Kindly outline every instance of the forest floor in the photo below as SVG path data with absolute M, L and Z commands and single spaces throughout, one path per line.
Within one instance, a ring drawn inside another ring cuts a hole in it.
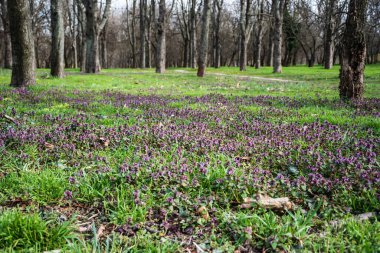
M 93 75 L 80 74 L 78 70 L 67 70 L 66 79 L 50 78 L 48 70 L 38 70 L 38 84 L 26 89 L 9 88 L 10 70 L 0 70 L 0 252 L 59 250 L 63 252 L 347 252 L 376 252 L 380 247 L 380 160 L 380 64 L 366 67 L 365 100 L 343 103 L 338 99 L 339 67 L 327 71 L 318 66 L 311 69 L 303 66 L 284 68 L 284 74 L 271 74 L 270 67 L 257 70 L 250 68 L 243 74 L 235 68 L 207 69 L 205 78 L 197 78 L 192 69 L 169 69 L 165 75 L 156 75 L 153 70 L 103 70 L 101 74 Z

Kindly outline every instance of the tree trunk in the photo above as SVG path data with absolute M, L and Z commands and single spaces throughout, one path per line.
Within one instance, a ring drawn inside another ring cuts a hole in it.
M 249 0 L 240 0 L 240 22 L 239 20 L 240 26 L 240 55 L 239 59 L 240 59 L 239 65 L 240 67 L 240 71 L 244 71 L 246 70 L 247 60 L 247 48 L 253 26 L 252 22 L 251 21 L 251 1 Z
M 209 33 L 210 13 L 210 0 L 204 0 L 203 12 L 202 17 L 202 28 L 200 45 L 199 52 L 198 65 L 198 69 L 197 76 L 199 77 L 203 77 L 205 73 L 206 63 L 207 65 L 208 47 Z
M 342 48 L 340 76 L 340 83 L 339 87 L 340 93 L 340 97 L 342 100 L 353 99 L 362 99 L 364 91 L 364 75 L 366 51 L 366 47 L 364 31 L 366 19 L 366 13 L 368 0 L 350 0 L 348 14 L 346 22 L 346 26 L 342 42 Z
M 145 22 L 146 14 L 145 16 L 146 10 L 146 4 L 147 0 L 140 0 L 140 24 L 140 68 L 145 68 L 146 66 L 146 40 L 145 36 L 146 32 Z
M 64 39 L 63 8 L 63 1 L 59 0 L 51 0 L 51 17 L 52 35 L 51 58 L 51 75 L 55 77 L 62 78 L 64 77 Z
M 165 71 L 166 59 L 166 5 L 165 0 L 160 0 L 159 3 L 159 14 L 157 26 L 157 33 L 158 37 L 156 57 L 156 73 L 164 73 Z
M 35 62 L 34 41 L 31 24 L 30 8 L 28 0 L 13 0 L 8 2 L 8 12 L 10 23 L 10 29 L 12 45 L 12 52 L 13 60 L 12 73 L 11 86 L 22 87 L 35 84 Z
M 86 44 L 86 20 L 85 9 L 83 5 L 82 6 L 81 1 L 77 0 L 78 18 L 78 32 L 80 49 L 80 70 L 81 72 L 85 72 L 86 64 L 86 54 L 87 49 Z
M 8 69 L 12 68 L 12 49 L 10 33 L 10 27 L 8 14 L 7 7 L 7 1 L 5 0 L 0 0 L 2 16 L 2 20 L 4 32 L 4 36 L 3 41 L 4 39 L 4 68 Z
M 282 37 L 283 31 L 282 33 L 283 17 L 285 4 L 285 0 L 272 0 L 272 8 L 274 8 L 274 25 L 273 42 L 274 46 L 273 57 L 273 72 L 276 73 L 282 73 Z
M 218 68 L 220 67 L 221 62 L 221 58 L 220 52 L 221 48 L 220 41 L 220 33 L 221 19 L 221 15 L 222 7 L 224 0 L 214 0 L 213 7 L 213 67 Z
M 99 36 L 101 32 L 105 26 L 109 16 L 110 12 L 111 4 L 111 0 L 106 0 L 106 4 L 105 6 L 103 15 L 101 19 L 99 17 L 98 4 L 98 0 L 82 0 L 84 4 L 85 8 L 86 18 L 86 62 L 85 73 L 99 73 L 101 68 L 100 66 L 99 51 Z M 97 21 L 100 20 L 100 23 Z
M 263 31 L 264 5 L 264 1 L 262 0 L 259 2 L 260 8 L 258 19 L 258 27 L 256 36 L 255 51 L 255 58 L 256 56 L 255 64 L 255 68 L 258 69 L 261 67 L 261 57 L 262 43 Z
M 334 49 L 334 39 L 335 19 L 335 13 L 337 2 L 337 0 L 328 0 L 328 2 L 326 10 L 325 33 L 324 38 L 324 68 L 327 69 L 331 69 L 333 65 Z
M 107 26 L 108 22 L 107 22 L 101 34 L 101 67 L 105 69 L 109 68 L 108 67 L 108 63 L 107 42 Z
M 191 0 L 190 20 L 190 41 L 191 45 L 190 48 L 190 52 L 191 68 L 196 68 L 197 62 L 197 47 L 196 30 L 197 26 L 196 7 L 196 0 Z

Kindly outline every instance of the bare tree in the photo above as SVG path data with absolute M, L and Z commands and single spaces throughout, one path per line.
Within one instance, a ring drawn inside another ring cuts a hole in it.
M 98 0 L 82 0 L 85 8 L 86 18 L 86 62 L 85 73 L 96 73 L 100 72 L 99 46 L 99 36 L 104 27 L 105 26 L 109 16 L 111 7 L 111 0 L 106 0 L 106 3 L 103 14 L 101 18 L 99 18 L 100 12 L 99 14 Z
M 340 76 L 340 83 L 339 88 L 340 94 L 340 98 L 344 100 L 349 99 L 359 99 L 363 98 L 364 88 L 364 73 L 366 53 L 366 44 L 364 31 L 366 20 L 366 15 L 368 0 L 350 0 L 345 30 L 343 35 Z
M 10 29 L 12 45 L 13 64 L 12 73 L 11 86 L 21 87 L 35 84 L 35 62 L 34 41 L 31 24 L 30 8 L 28 0 L 13 0 L 8 2 L 8 12 L 10 24 Z
M 147 10 L 147 0 L 140 0 L 139 4 L 140 18 L 140 68 L 145 68 L 146 66 L 146 37 L 145 39 L 146 31 L 146 14 L 145 14 Z
M 261 67 L 261 58 L 262 44 L 264 28 L 264 0 L 258 0 L 257 3 L 259 10 L 257 16 L 257 28 L 255 42 L 255 68 L 258 69 Z
M 158 37 L 156 59 L 156 73 L 164 73 L 165 71 L 166 59 L 166 4 L 165 0 L 160 0 L 159 3 L 159 15 L 157 25 L 157 33 Z
M 196 10 L 197 0 L 191 0 L 190 19 L 189 24 L 190 22 L 190 44 L 191 42 L 190 54 L 191 68 L 196 68 L 197 62 L 197 30 L 196 32 L 197 24 L 197 14 Z M 202 29 L 203 27 L 204 23 L 203 25 L 202 23 Z
M 250 37 L 252 31 L 253 25 L 251 4 L 252 4 L 251 0 L 240 0 L 240 71 L 244 71 L 246 70 L 247 60 L 247 48 Z
M 283 32 L 282 31 L 283 22 L 283 18 L 286 1 L 287 0 L 272 0 L 272 5 L 274 16 L 273 42 L 274 46 L 273 57 L 273 72 L 276 73 L 282 73 L 282 36 Z
M 218 68 L 220 67 L 221 63 L 221 50 L 220 35 L 221 21 L 221 17 L 224 0 L 214 0 L 213 3 L 212 21 L 213 33 L 213 67 Z
M 334 49 L 334 31 L 336 27 L 336 21 L 335 17 L 337 9 L 338 0 L 324 0 L 326 1 L 325 6 L 325 19 L 324 40 L 324 68 L 327 69 L 331 69 L 333 65 Z
M 8 14 L 7 7 L 7 0 L 0 0 L 1 10 L 1 19 L 3 24 L 4 32 L 3 43 L 4 41 L 4 68 L 6 68 L 10 69 L 12 66 L 12 48 L 10 34 L 10 27 Z
M 137 41 L 136 36 L 136 30 L 135 32 L 136 26 L 136 16 L 137 0 L 132 0 L 132 6 L 131 10 L 129 10 L 128 5 L 128 0 L 126 0 L 127 8 L 126 26 L 127 34 L 129 39 L 129 43 L 131 47 L 132 55 L 132 67 L 135 68 L 137 67 L 136 50 L 136 45 Z
M 51 56 L 50 54 L 51 62 L 51 75 L 55 77 L 62 78 L 64 77 L 64 35 L 63 12 L 63 1 L 59 0 L 51 0 L 51 17 L 52 35 L 52 39 Z
M 82 0 L 77 0 L 78 18 L 78 31 L 80 50 L 80 71 L 85 73 L 86 65 L 87 46 L 86 41 L 86 15 L 84 6 L 81 1 Z
M 202 24 L 201 37 L 200 44 L 198 62 L 198 69 L 197 76 L 199 77 L 203 77 L 205 73 L 206 64 L 207 64 L 208 47 L 210 20 L 210 0 L 203 0 L 203 5 Z

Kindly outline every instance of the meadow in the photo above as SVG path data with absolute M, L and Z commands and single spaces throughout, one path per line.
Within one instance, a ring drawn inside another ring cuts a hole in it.
M 152 69 L 124 69 L 102 70 L 101 74 L 85 75 L 76 70 L 68 70 L 65 79 L 50 78 L 48 70 L 38 70 L 37 85 L 24 89 L 9 88 L 10 70 L 0 70 L 0 252 L 39 252 L 53 250 L 65 252 L 377 252 L 380 248 L 380 160 L 380 65 L 371 65 L 366 68 L 365 98 L 360 101 L 343 102 L 339 100 L 339 66 L 327 71 L 319 66 L 311 69 L 303 66 L 284 68 L 284 74 L 272 74 L 270 68 L 240 72 L 235 68 L 207 69 L 206 78 L 197 78 L 193 69 L 169 69 L 165 75 L 156 75 Z M 257 201 L 259 197 L 274 198 L 288 197 L 291 203 L 289 208 L 267 208 Z

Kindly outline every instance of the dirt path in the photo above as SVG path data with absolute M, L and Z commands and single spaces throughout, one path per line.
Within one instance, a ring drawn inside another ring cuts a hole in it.
M 277 78 L 269 78 L 256 76 L 240 75 L 233 74 L 215 73 L 208 73 L 208 75 L 219 76 L 228 77 L 232 77 L 246 79 L 252 79 L 262 81 L 278 82 L 287 83 L 297 83 L 301 81 L 289 80 Z M 194 73 L 186 70 L 175 70 L 176 71 L 174 72 L 187 74 Z

